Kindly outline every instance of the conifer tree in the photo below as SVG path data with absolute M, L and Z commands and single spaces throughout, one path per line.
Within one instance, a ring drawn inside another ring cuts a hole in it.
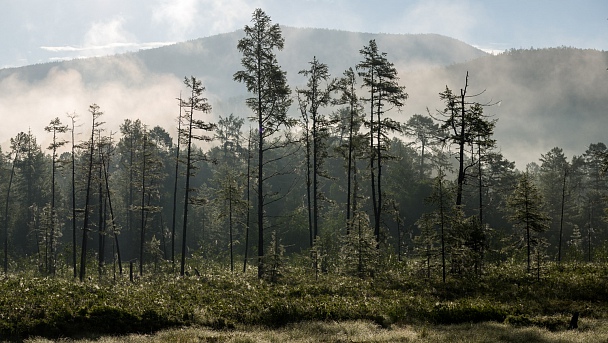
M 531 260 L 533 248 L 539 243 L 538 233 L 545 232 L 548 228 L 549 217 L 544 211 L 544 201 L 539 190 L 532 181 L 528 172 L 525 172 L 520 178 L 516 188 L 509 198 L 507 203 L 510 214 L 509 219 L 518 227 L 524 230 L 524 242 L 527 252 L 527 271 L 531 272 Z
M 331 99 L 330 95 L 334 88 L 333 81 L 329 80 L 330 76 L 327 65 L 318 61 L 315 56 L 310 63 L 310 69 L 301 70 L 298 74 L 308 77 L 306 88 L 297 90 L 299 107 L 302 115 L 304 128 L 306 149 L 307 178 L 307 195 L 309 218 L 309 228 L 312 248 L 313 241 L 319 236 L 318 222 L 319 220 L 319 177 L 322 173 L 322 165 L 327 154 L 325 142 L 329 123 L 324 115 L 319 112 L 321 108 L 329 105 Z M 312 183 L 310 172 L 312 166 Z M 322 82 L 328 83 L 324 86 Z M 310 203 L 312 197 L 312 208 Z
M 290 97 L 291 91 L 287 83 L 285 72 L 281 70 L 275 55 L 275 50 L 282 50 L 284 45 L 284 39 L 278 24 L 272 24 L 271 19 L 262 9 L 256 9 L 252 16 L 252 26 L 246 25 L 244 29 L 245 37 L 238 41 L 237 49 L 243 54 L 241 61 L 243 69 L 234 73 L 234 80 L 245 84 L 248 91 L 255 96 L 247 99 L 247 104 L 254 112 L 252 119 L 258 123 L 257 132 L 258 156 L 257 171 L 257 215 L 258 237 L 258 277 L 262 278 L 264 274 L 264 207 L 268 197 L 265 191 L 265 181 L 270 176 L 264 174 L 264 167 L 270 162 L 265 159 L 264 153 L 270 149 L 276 148 L 277 142 L 268 142 L 269 138 L 276 134 L 283 125 L 292 126 L 292 121 L 287 116 L 287 111 L 292 101 Z
M 337 105 L 347 105 L 344 118 L 339 118 L 339 125 L 342 131 L 348 131 L 348 140 L 339 146 L 338 151 L 346 158 L 347 189 L 346 212 L 346 233 L 349 234 L 352 228 L 351 217 L 354 212 L 353 179 L 353 175 L 357 172 L 355 167 L 357 158 L 363 157 L 362 149 L 365 136 L 359 131 L 363 122 L 363 118 L 361 115 L 362 109 L 359 98 L 356 92 L 357 85 L 355 72 L 350 67 L 336 83 L 336 89 L 339 93 L 339 97 L 332 102 Z
M 81 252 L 81 261 L 79 277 L 80 281 L 83 281 L 86 275 L 87 253 L 88 232 L 90 229 L 89 217 L 91 209 L 91 190 L 93 178 L 93 168 L 96 162 L 94 158 L 95 144 L 95 131 L 104 123 L 98 121 L 99 117 L 104 114 L 99 109 L 98 104 L 93 104 L 89 106 L 89 110 L 92 119 L 91 126 L 91 134 L 88 146 L 88 153 L 86 181 L 84 217 L 83 222 Z
M 47 149 L 52 150 L 52 164 L 51 171 L 52 175 L 51 182 L 51 193 L 50 216 L 50 232 L 49 236 L 50 240 L 49 244 L 50 250 L 49 255 L 51 259 L 48 264 L 50 268 L 47 272 L 54 275 L 55 273 L 55 250 L 54 252 L 55 245 L 54 241 L 55 235 L 56 211 L 55 210 L 55 193 L 56 185 L 55 178 L 57 159 L 57 149 L 61 147 L 67 143 L 67 141 L 62 139 L 58 139 L 57 134 L 61 134 L 67 132 L 68 126 L 62 124 L 59 118 L 57 117 L 51 121 L 49 125 L 45 127 L 45 131 L 50 132 L 53 134 L 52 142 Z
M 358 73 L 363 79 L 363 85 L 368 91 L 368 97 L 364 99 L 369 103 L 369 125 L 371 197 L 374 216 L 374 231 L 377 241 L 379 241 L 382 209 L 384 204 L 382 186 L 382 169 L 385 158 L 384 153 L 387 149 L 388 133 L 400 130 L 400 124 L 384 115 L 394 107 L 401 108 L 408 96 L 404 87 L 399 85 L 397 71 L 393 64 L 387 60 L 386 53 L 380 53 L 375 40 L 371 40 L 367 46 L 360 50 L 363 59 L 357 66 Z
M 194 140 L 205 141 L 211 141 L 212 137 L 204 134 L 213 130 L 216 125 L 194 118 L 197 112 L 205 114 L 210 113 L 212 108 L 207 99 L 203 96 L 204 88 L 201 81 L 192 76 L 189 78 L 185 78 L 184 83 L 190 90 L 190 96 L 181 104 L 185 111 L 183 119 L 184 123 L 182 129 L 179 133 L 180 138 L 185 146 L 186 157 L 185 162 L 186 166 L 185 171 L 185 186 L 182 239 L 182 251 L 180 269 L 180 276 L 185 275 L 185 261 L 187 253 L 187 233 L 189 204 L 191 203 L 191 195 L 190 182 L 195 170 L 195 162 L 200 161 L 205 156 L 196 156 L 193 145 Z

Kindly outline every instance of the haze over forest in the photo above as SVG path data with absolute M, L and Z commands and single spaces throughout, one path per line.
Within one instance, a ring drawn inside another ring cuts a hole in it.
M 483 93 L 479 98 L 480 103 L 496 103 L 484 111 L 498 120 L 494 136 L 503 155 L 521 169 L 554 147 L 561 147 L 567 156 L 581 155 L 591 143 L 601 142 L 605 139 L 604 128 L 608 126 L 605 106 L 608 90 L 608 52 L 562 47 L 546 49 L 511 50 L 497 55 L 491 55 L 461 41 L 435 34 L 373 34 L 321 29 L 282 27 L 286 48 L 278 54 L 278 62 L 286 72 L 290 86 L 294 89 L 305 85 L 306 79 L 298 71 L 307 68 L 314 55 L 321 62 L 327 64 L 332 77 L 340 77 L 347 68 L 355 66 L 361 59 L 359 50 L 372 39 L 376 40 L 380 51 L 385 52 L 399 72 L 400 84 L 406 87 L 409 97 L 402 111 L 390 113 L 394 119 L 404 123 L 414 114 L 433 113 L 444 106 L 438 95 L 447 86 L 457 92 L 464 84 L 465 76 L 469 72 L 470 94 Z M 88 106 L 94 102 L 101 107 L 108 130 L 116 131 L 124 119 L 140 119 L 149 126 L 160 125 L 176 138 L 177 99 L 184 89 L 183 78 L 191 75 L 201 79 L 213 109 L 209 122 L 232 114 L 247 118 L 252 112 L 243 103 L 248 93 L 243 85 L 233 81 L 232 75 L 240 68 L 240 57 L 235 44 L 243 35 L 243 30 L 232 32 L 132 53 L 49 63 L 0 70 L 0 112 L 4 121 L 0 131 L 0 143 L 5 151 L 9 140 L 19 132 L 31 130 L 43 146 L 49 144 L 43 128 L 54 117 L 67 118 L 66 113 L 79 113 L 86 128 L 88 119 L 86 113 Z M 296 107 L 292 106 L 292 115 L 297 118 Z

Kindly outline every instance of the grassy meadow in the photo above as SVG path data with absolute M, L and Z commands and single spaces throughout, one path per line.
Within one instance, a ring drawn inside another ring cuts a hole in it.
M 438 277 L 425 278 L 415 267 L 405 265 L 385 269 L 371 278 L 312 273 L 306 268 L 294 266 L 284 269 L 278 279 L 271 281 L 257 279 L 254 269 L 243 274 L 216 267 L 200 267 L 200 275 L 181 278 L 167 272 L 152 273 L 131 282 L 127 276 L 92 278 L 83 283 L 64 276 L 44 277 L 23 273 L 4 276 L 0 282 L 0 336 L 3 340 L 36 342 L 77 339 L 104 342 L 122 341 L 141 342 L 317 342 L 443 342 L 600 342 L 608 340 L 608 264 L 584 264 L 548 265 L 540 280 L 530 275 L 518 264 L 487 266 L 484 275 L 450 276 L 444 284 Z M 579 329 L 566 330 L 573 312 L 580 312 Z

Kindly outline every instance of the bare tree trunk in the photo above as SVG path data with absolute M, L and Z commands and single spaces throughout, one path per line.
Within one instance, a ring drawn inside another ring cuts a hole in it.
M 246 216 L 245 239 L 245 247 L 243 267 L 243 273 L 245 273 L 247 265 L 249 248 L 249 242 L 250 220 L 250 184 L 251 176 L 250 172 L 251 160 L 251 128 L 249 132 L 247 162 L 247 211 Z
M 9 212 L 10 194 L 15 167 L 16 157 L 15 158 L 11 170 L 7 192 L 6 201 L 5 200 L 4 234 L 4 274 L 6 275 L 8 271 L 8 226 Z
M 143 152 L 142 177 L 141 181 L 142 183 L 141 206 L 140 216 L 141 215 L 140 243 L 140 248 L 139 271 L 139 275 L 143 277 L 143 261 L 144 253 L 145 231 L 145 211 L 146 179 L 146 152 L 147 138 L 146 133 L 144 133 L 143 142 Z
M 175 237 L 176 229 L 177 195 L 178 183 L 179 167 L 180 145 L 181 140 L 179 136 L 179 132 L 181 131 L 182 105 L 181 92 L 179 100 L 180 104 L 180 111 L 178 119 L 178 133 L 176 154 L 175 171 L 174 185 L 173 194 L 173 203 L 172 220 L 171 243 L 171 258 L 173 270 L 175 273 Z
M 93 166 L 94 145 L 95 123 L 95 114 L 93 113 L 92 129 L 91 134 L 88 171 L 87 174 L 87 183 L 85 201 L 85 206 L 84 213 L 82 241 L 81 250 L 81 257 L 80 276 L 79 274 L 80 282 L 84 280 L 86 272 L 87 250 L 87 245 L 89 225 L 89 212 L 90 194 L 92 178 Z
M 73 274 L 74 280 L 77 276 L 77 249 L 76 245 L 77 241 L 76 234 L 76 207 L 75 174 L 75 114 L 71 114 L 73 115 L 69 115 L 72 123 L 71 136 L 71 140 L 72 144 L 71 149 L 71 175 L 72 177 L 71 184 L 72 198 L 71 196 L 72 206 L 72 252 Z
M 106 195 L 108 201 L 108 205 L 110 212 L 112 226 L 112 230 L 114 238 L 119 268 L 119 272 L 122 276 L 123 271 L 120 251 L 118 238 L 118 234 L 116 229 L 115 220 L 112 204 L 110 191 L 109 187 L 108 176 L 108 169 L 104 168 L 104 175 Z M 105 165 L 105 160 L 102 154 L 102 165 Z M 109 169 L 109 163 L 107 167 Z

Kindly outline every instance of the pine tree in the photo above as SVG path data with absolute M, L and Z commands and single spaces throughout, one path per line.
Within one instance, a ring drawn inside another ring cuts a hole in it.
M 387 60 L 386 53 L 380 53 L 375 40 L 371 40 L 367 46 L 360 50 L 363 60 L 357 66 L 358 73 L 363 79 L 363 86 L 368 89 L 368 96 L 365 100 L 370 104 L 369 128 L 371 191 L 372 204 L 374 215 L 374 233 L 379 243 L 380 237 L 380 231 L 382 208 L 384 204 L 383 199 L 382 182 L 383 152 L 387 150 L 388 133 L 400 130 L 400 125 L 392 119 L 383 116 L 394 107 L 401 108 L 408 96 L 404 87 L 398 84 L 397 70 L 392 63 Z
M 284 42 L 279 24 L 271 24 L 271 19 L 262 9 L 256 9 L 252 16 L 253 26 L 244 26 L 245 37 L 238 41 L 237 49 L 243 54 L 241 62 L 244 69 L 234 74 L 234 80 L 245 83 L 248 91 L 256 96 L 248 99 L 247 104 L 254 112 L 253 120 L 257 121 L 258 166 L 257 187 L 258 261 L 258 277 L 262 278 L 264 274 L 264 208 L 266 200 L 266 194 L 264 189 L 265 181 L 269 176 L 264 174 L 264 167 L 269 163 L 265 158 L 264 153 L 270 149 L 276 148 L 276 143 L 267 144 L 268 139 L 279 131 L 282 126 L 291 126 L 292 122 L 287 116 L 287 111 L 292 101 L 290 97 L 291 91 L 287 83 L 285 72 L 281 70 L 276 58 L 275 50 L 283 50 Z

